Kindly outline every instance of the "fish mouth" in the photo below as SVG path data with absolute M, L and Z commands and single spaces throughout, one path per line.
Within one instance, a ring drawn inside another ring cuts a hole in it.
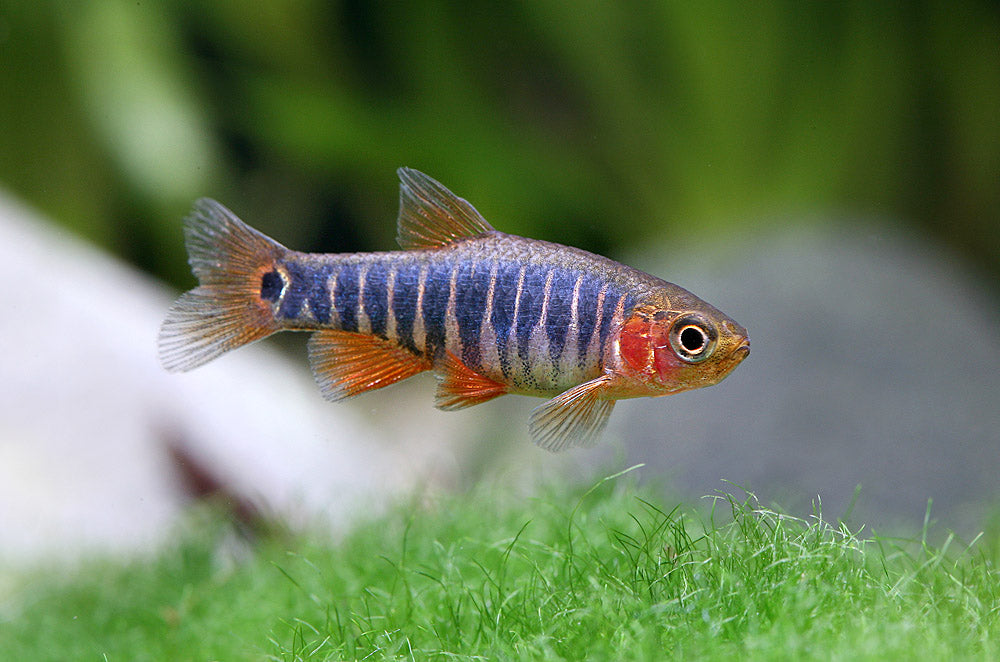
M 736 348 L 732 351 L 731 356 L 737 360 L 741 360 L 747 357 L 750 352 L 750 342 L 749 338 L 744 338 Z

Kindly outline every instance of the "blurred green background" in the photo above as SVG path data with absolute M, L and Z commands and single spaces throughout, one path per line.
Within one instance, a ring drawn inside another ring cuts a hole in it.
M 295 248 L 330 251 L 393 249 L 397 166 L 422 169 L 474 203 L 492 224 L 505 231 L 569 243 L 612 255 L 649 240 L 722 240 L 757 224 L 790 223 L 843 213 L 899 218 L 931 234 L 943 249 L 961 253 L 991 279 L 1000 273 L 1000 10 L 997 2 L 967 1 L 805 3 L 799 2 L 450 2 L 384 3 L 289 0 L 270 3 L 108 0 L 69 2 L 24 0 L 0 4 L 0 184 L 78 233 L 180 287 L 190 287 L 179 222 L 197 196 L 215 196 L 256 226 Z

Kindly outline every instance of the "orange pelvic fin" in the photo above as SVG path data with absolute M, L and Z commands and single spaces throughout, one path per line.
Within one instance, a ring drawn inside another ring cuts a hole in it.
M 205 198 L 197 201 L 191 213 L 185 220 L 185 233 L 190 265 L 199 282 L 198 287 L 185 293 L 174 303 L 160 329 L 158 344 L 160 361 L 168 371 L 186 371 L 204 364 L 227 351 L 262 338 L 278 330 L 271 303 L 262 297 L 263 280 L 274 272 L 276 261 L 287 251 L 283 246 L 245 224 L 218 202 Z
M 455 410 L 479 404 L 508 393 L 508 387 L 504 384 L 495 381 L 472 370 L 451 353 L 446 351 L 443 358 L 435 368 L 439 380 L 435 400 L 436 407 L 443 410 Z
M 397 241 L 404 250 L 442 247 L 461 239 L 495 231 L 471 204 L 454 194 L 435 180 L 420 172 L 409 168 L 400 168 L 397 172 L 400 179 L 400 206 L 397 224 Z
M 335 330 L 323 330 L 312 334 L 308 346 L 311 367 L 322 394 L 327 400 L 338 401 L 371 390 L 382 388 L 431 368 L 430 362 L 391 342 L 372 335 Z
M 535 443 L 544 449 L 555 452 L 574 446 L 588 447 L 593 445 L 606 425 L 616 400 L 602 398 L 612 379 L 608 374 L 571 388 L 533 410 L 529 424 L 529 430 Z

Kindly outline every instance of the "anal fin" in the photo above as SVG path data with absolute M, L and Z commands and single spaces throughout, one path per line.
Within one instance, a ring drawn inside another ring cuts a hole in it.
M 552 452 L 560 451 L 573 446 L 593 446 L 606 425 L 616 401 L 601 397 L 612 378 L 606 374 L 602 376 L 579 385 L 564 392 L 535 409 L 532 414 L 529 423 L 530 434 L 537 445 Z
M 310 362 L 314 376 L 325 399 L 337 401 L 371 390 L 382 388 L 431 368 L 430 362 L 388 340 L 371 335 L 335 330 L 324 330 L 313 333 L 308 344 Z
M 508 393 L 508 386 L 478 373 L 469 368 L 450 352 L 445 351 L 443 357 L 435 367 L 436 373 L 439 380 L 435 400 L 436 407 L 443 410 L 455 410 L 479 404 Z

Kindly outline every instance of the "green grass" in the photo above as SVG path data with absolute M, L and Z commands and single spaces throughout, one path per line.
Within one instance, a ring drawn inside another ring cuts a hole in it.
M 485 487 L 470 494 L 408 504 L 363 524 L 337 544 L 315 536 L 269 538 L 254 545 L 236 544 L 220 518 L 197 517 L 176 544 L 155 559 L 123 567 L 91 562 L 69 580 L 36 576 L 0 607 L 0 658 L 15 660 L 100 660 L 583 659 L 996 659 L 1000 654 L 1000 575 L 996 568 L 996 539 L 963 546 L 950 537 L 938 548 L 925 542 L 863 539 L 816 516 L 802 521 L 760 506 L 752 496 L 721 495 L 696 506 L 668 507 L 652 491 L 636 489 L 619 475 L 585 489 L 550 488 L 537 498 L 516 497 Z

